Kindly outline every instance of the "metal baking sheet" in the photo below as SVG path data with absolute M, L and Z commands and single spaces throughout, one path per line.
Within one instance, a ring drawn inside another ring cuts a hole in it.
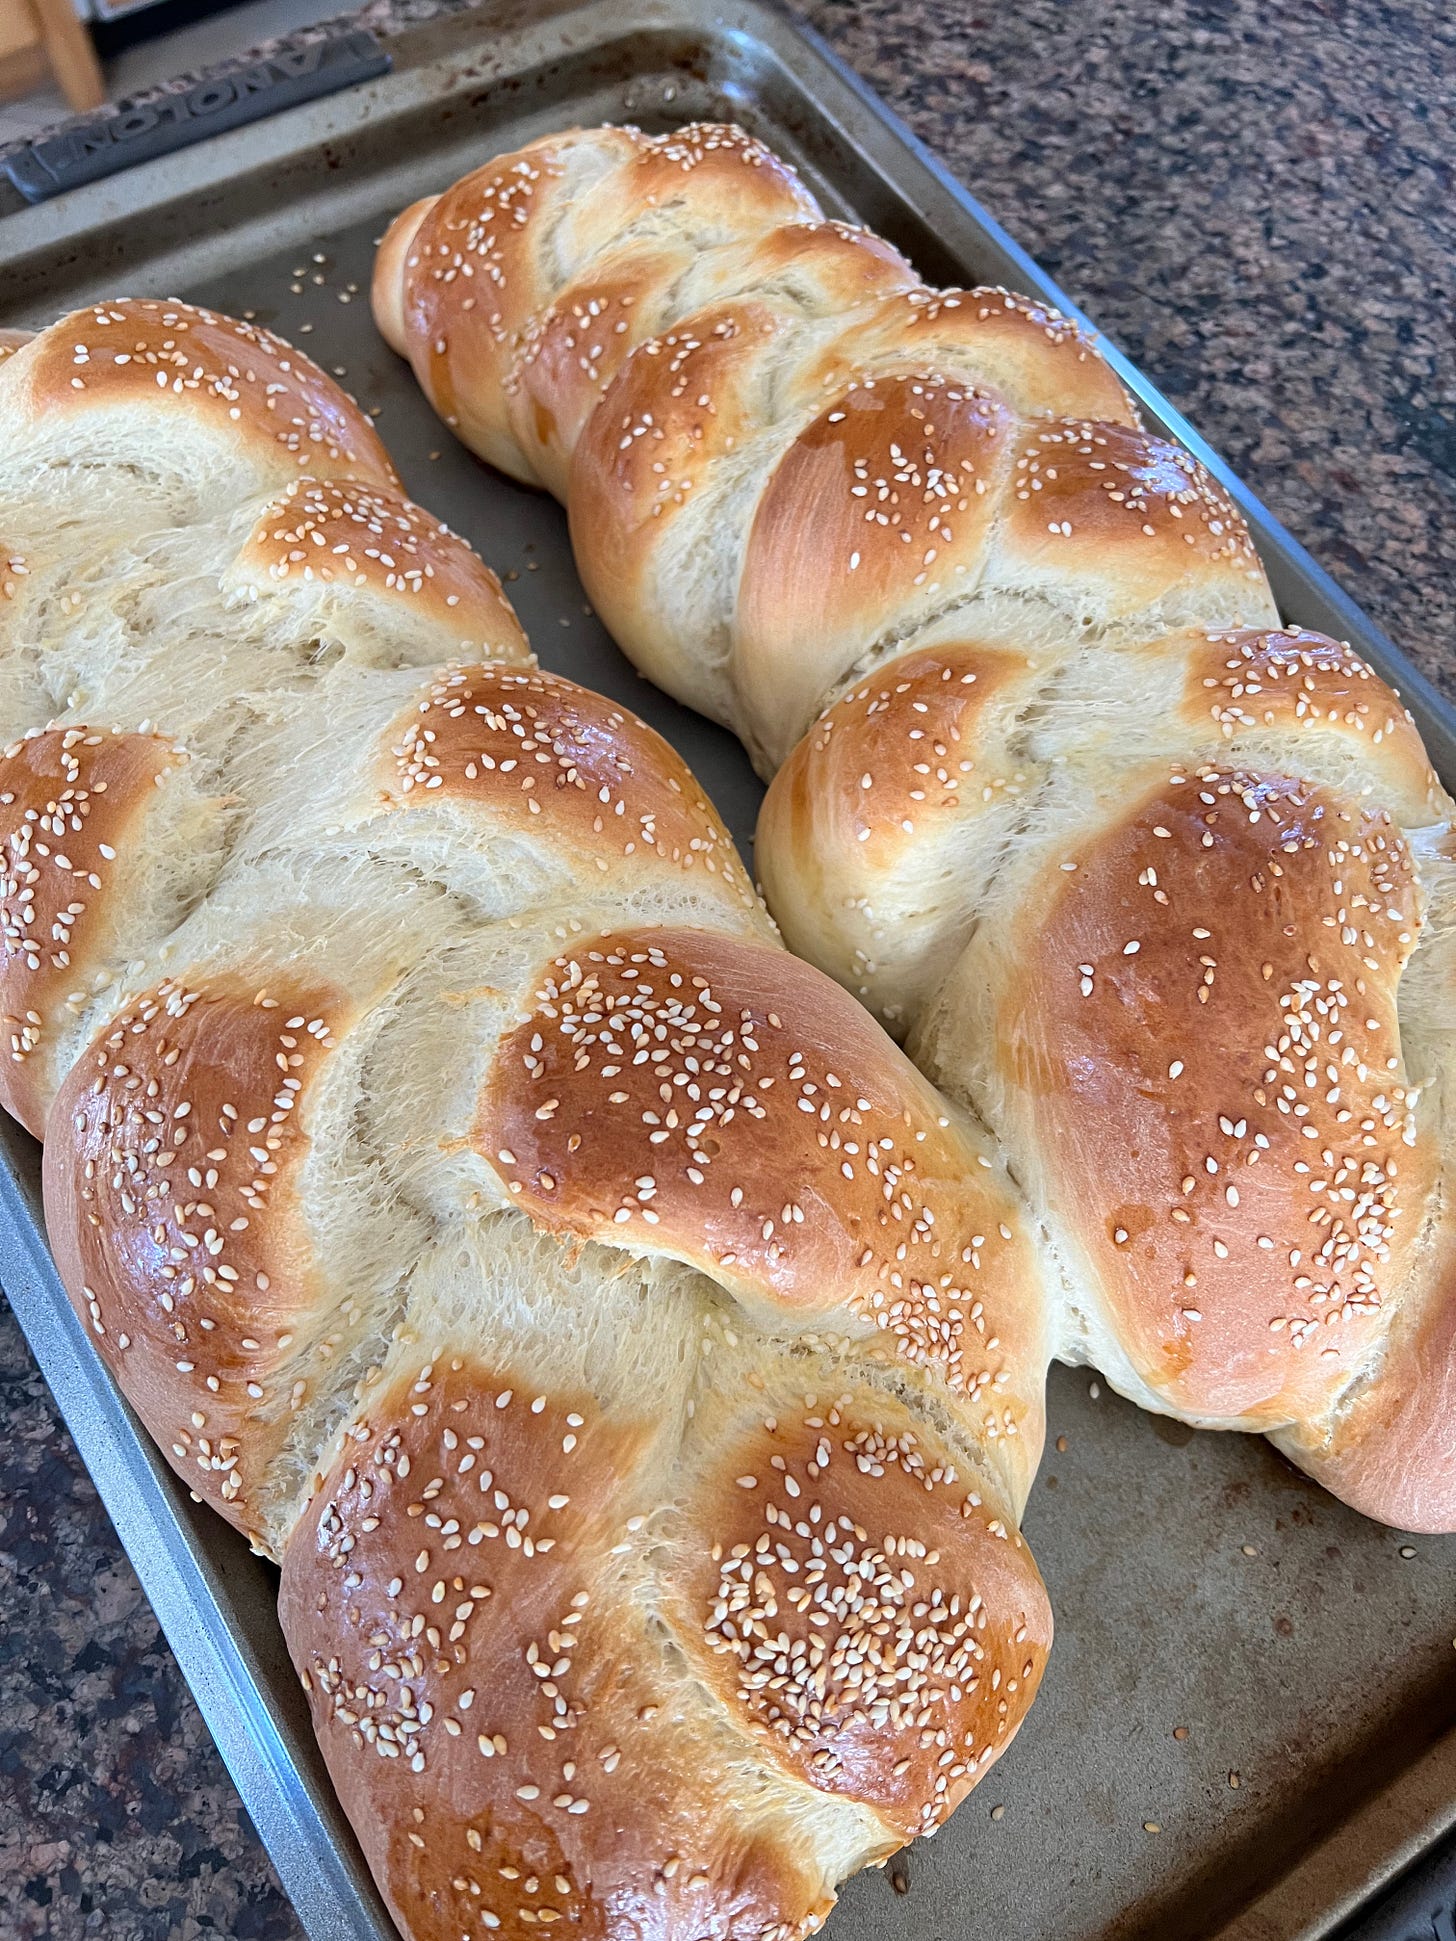
M 1058 1640 L 1042 1695 L 1014 1750 L 937 1839 L 849 1885 L 827 1931 L 834 1941 L 1324 1941 L 1456 1822 L 1456 1541 L 1408 1538 L 1350 1514 L 1255 1439 L 1198 1435 L 1120 1403 L 1086 1370 L 1052 1374 L 1049 1448 L 1026 1524 L 1057 1608 Z M 760 791 L 736 742 L 656 693 L 631 670 L 585 607 L 557 506 L 484 470 L 451 441 L 371 328 L 366 296 L 373 241 L 396 208 L 497 152 L 567 123 L 626 117 L 654 129 L 699 116 L 738 118 L 799 164 L 829 208 L 882 230 L 935 282 L 999 281 L 1066 300 L 816 40 L 754 0 L 625 0 L 579 8 L 516 0 L 417 29 L 393 42 L 389 77 L 31 209 L 0 209 L 0 321 L 41 323 L 80 301 L 123 293 L 184 295 L 258 318 L 307 348 L 370 408 L 413 493 L 466 534 L 503 575 L 543 662 L 627 702 L 678 743 L 747 849 Z M 287 1889 L 316 1941 L 381 1941 L 392 1934 L 326 1783 L 272 1613 L 274 1576 L 174 1480 L 117 1397 L 63 1299 L 39 1228 L 36 1147 L 13 1128 L 0 1137 L 0 1276 Z M 1120 357 L 1109 353 L 1153 420 L 1190 444 L 1230 486 L 1248 514 L 1287 619 L 1347 637 L 1402 688 L 1448 785 L 1456 783 L 1456 716 Z
M 1379 1903 L 1360 1918 L 1359 1925 L 1348 1934 L 1347 1941 L 1456 1941 L 1456 1852 L 1447 1847 L 1410 1871 Z

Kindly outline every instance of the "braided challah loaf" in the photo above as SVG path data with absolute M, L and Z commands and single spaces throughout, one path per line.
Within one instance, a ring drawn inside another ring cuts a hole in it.
M 697 126 L 654 140 L 626 128 L 571 131 L 495 161 L 397 218 L 377 257 L 375 317 L 446 419 L 487 459 L 565 496 L 584 583 L 623 648 L 666 689 L 736 729 L 771 783 L 758 831 L 758 867 L 788 943 L 861 996 L 993 1136 L 1024 1196 L 1061 1318 L 1058 1353 L 1098 1364 L 1129 1397 L 1202 1425 L 1261 1430 L 1350 1503 L 1405 1528 L 1456 1529 L 1456 1297 L 1452 1268 L 1453 814 L 1404 707 L 1371 670 L 1333 640 L 1283 629 L 1240 514 L 1187 452 L 1140 429 L 1135 408 L 1084 333 L 1044 307 L 1000 290 L 930 291 L 883 240 L 823 219 L 792 171 L 738 129 Z
M 178 303 L 120 302 L 58 322 L 0 364 L 3 706 L 15 740 L 3 753 L 5 1105 L 45 1140 L 46 1215 L 61 1274 L 104 1359 L 185 1482 L 282 1566 L 281 1617 L 338 1790 L 401 1929 L 419 1941 L 566 1925 L 598 1937 L 796 1937 L 819 1925 L 843 1876 L 939 1824 L 1009 1741 L 1034 1694 L 1051 1634 L 1044 1590 L 1015 1526 L 1040 1452 L 1048 1330 L 1010 1187 L 978 1140 L 850 997 L 779 945 L 714 813 L 678 757 L 639 720 L 534 667 L 499 585 L 463 544 L 406 500 L 367 421 L 321 372 L 268 334 Z

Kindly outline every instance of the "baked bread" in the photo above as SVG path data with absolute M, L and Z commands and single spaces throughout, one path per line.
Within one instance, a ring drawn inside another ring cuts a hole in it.
M 1045 1593 L 1015 1525 L 1040 1451 L 1048 1330 L 1031 1246 L 995 1159 L 851 997 L 782 949 L 711 807 L 671 749 L 623 710 L 536 668 L 497 582 L 463 543 L 406 500 L 367 419 L 316 367 L 267 333 L 178 303 L 118 302 L 67 317 L 0 363 L 4 883 L 2 1102 L 43 1139 L 47 1223 L 64 1282 L 121 1387 L 184 1481 L 282 1567 L 281 1618 L 338 1791 L 401 1931 L 419 1941 L 566 1926 L 597 1937 L 795 1937 L 819 1925 L 843 1876 L 939 1824 L 1009 1741 L 1034 1694 L 1051 1634 Z
M 565 497 L 584 584 L 625 650 L 655 681 L 740 733 L 770 786 L 756 851 L 767 899 L 791 946 L 856 992 L 908 1045 L 921 1068 L 987 1128 L 1021 1190 L 1059 1320 L 1058 1354 L 1098 1365 L 1125 1395 L 1199 1425 L 1260 1430 L 1349 1503 L 1406 1529 L 1456 1529 L 1456 1289 L 1453 1282 L 1452 810 L 1400 700 L 1343 644 L 1285 627 L 1239 512 L 1186 451 L 1141 429 L 1135 407 L 1084 332 L 1042 305 L 1000 290 L 931 291 L 888 243 L 823 217 L 793 171 L 738 129 L 695 126 L 658 139 L 617 128 L 569 131 L 498 159 L 396 219 L 376 260 L 375 317 L 443 415 L 482 456 Z

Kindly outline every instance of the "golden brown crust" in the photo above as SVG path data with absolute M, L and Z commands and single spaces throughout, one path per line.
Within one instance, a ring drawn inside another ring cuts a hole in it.
M 0 328 L 0 363 L 4 362 L 30 341 L 34 333 L 25 330 L 12 328 Z
M 771 786 L 759 828 L 758 865 L 790 941 L 861 994 L 1011 1141 L 1034 1208 L 1062 1237 L 1068 1352 L 1099 1356 L 1130 1393 L 1205 1420 L 1273 1428 L 1299 1417 L 1296 1454 L 1369 1493 L 1395 1401 L 1432 1479 L 1445 1474 L 1418 1395 L 1445 1398 L 1444 1349 L 1413 1349 L 1412 1242 L 1430 1207 L 1433 1136 L 1401 1078 L 1396 985 L 1418 931 L 1445 935 L 1444 901 L 1428 920 L 1401 828 L 1412 831 L 1429 889 L 1446 802 L 1399 698 L 1338 643 L 1286 628 L 1233 499 L 1186 450 L 1141 430 L 1135 406 L 1086 331 L 1034 302 L 996 290 L 926 290 L 893 252 L 827 226 L 759 212 L 725 243 L 711 199 L 619 214 L 631 168 L 603 170 L 568 216 L 571 312 L 539 318 L 546 395 L 517 398 L 516 439 L 551 441 L 543 476 L 566 497 L 587 590 L 642 672 L 740 733 Z M 571 1231 L 644 1218 L 554 1151 L 515 1186 Z M 1121 803 L 1146 789 L 1172 840 Z M 1162 787 L 1167 762 L 1212 764 Z M 1391 1324 L 1389 1379 L 1373 1374 Z M 597 976 L 563 953 L 561 976 Z M 654 309 L 659 333 L 629 350 Z
M 412 618 L 427 617 L 460 642 L 492 647 L 500 658 L 528 659 L 529 645 L 496 577 L 466 543 L 421 508 L 398 493 L 351 481 L 295 480 L 264 509 L 228 577 L 230 585 L 262 587 L 308 584 L 397 600 Z
M 596 607 L 647 671 L 681 696 L 746 729 L 766 769 L 782 758 L 831 684 L 871 649 L 977 589 L 1020 412 L 1136 425 L 1136 410 L 1082 328 L 1043 305 L 999 289 L 928 291 L 889 244 L 845 225 L 826 223 L 794 173 L 739 129 L 704 127 L 649 142 L 631 129 L 575 130 L 491 166 L 480 235 L 510 232 L 495 269 L 494 348 L 478 357 L 456 348 L 450 332 L 468 328 L 464 255 L 424 240 L 453 195 L 479 202 L 480 177 L 466 178 L 426 218 L 405 273 L 439 283 L 437 309 L 400 324 L 427 390 L 468 443 L 519 476 L 539 478 L 568 499 L 577 556 Z M 773 476 L 755 513 L 734 482 L 753 440 Z M 872 407 L 884 407 L 862 454 L 850 448 Z M 684 636 L 701 633 L 704 668 L 685 665 Z M 703 502 L 722 488 L 730 501 L 720 522 Z M 448 400 L 435 363 L 443 356 L 456 374 Z M 401 248 L 391 237 L 379 274 L 387 279 Z
M 1258 618 L 1272 606 L 1263 571 L 1241 515 L 1203 467 L 1182 448 L 1146 433 L 1111 423 L 1066 420 L 1029 426 L 1017 455 L 1004 537 L 1005 573 L 1013 583 L 1046 588 L 1049 596 L 1074 606 L 1085 587 L 1102 615 L 1116 618 L 1170 597 L 1189 608 L 1188 618 Z
M 407 358 L 410 353 L 404 305 L 405 284 L 410 255 L 420 226 L 439 198 L 430 196 L 413 202 L 392 220 L 380 244 L 373 269 L 370 292 L 372 315 L 380 334 L 396 353 Z
M 1027 776 L 1006 735 L 1019 699 L 1030 699 L 1039 675 L 1035 658 L 1003 646 L 951 640 L 902 654 L 840 698 L 798 743 L 769 786 L 758 820 L 754 853 L 766 897 L 776 910 L 789 947 L 841 979 L 892 1029 L 901 1033 L 938 982 L 971 921 L 966 892 L 967 850 L 974 824 L 1020 797 Z
M 991 773 L 977 760 L 987 710 L 1028 668 L 1027 656 L 969 641 L 913 650 L 891 662 L 837 700 L 799 742 L 770 787 L 758 831 L 759 847 L 790 851 L 821 867 L 840 855 L 856 858 L 856 876 L 870 876 L 899 860 L 909 838 L 932 839 L 939 828 L 980 812 L 988 792 L 999 797 L 1017 785 L 1014 773 Z
M 462 178 L 423 210 L 411 236 L 403 226 L 395 244 L 404 257 L 399 305 L 401 333 L 418 380 L 438 412 L 466 443 L 517 476 L 532 477 L 528 466 L 513 456 L 504 437 L 505 409 L 492 395 L 509 375 L 519 335 L 546 296 L 537 265 L 539 242 L 532 219 L 539 209 L 554 211 L 564 174 L 558 152 L 574 142 L 571 132 L 490 162 Z M 376 314 L 392 315 L 391 299 L 375 294 Z M 625 136 L 613 145 L 626 149 Z
M 780 222 L 752 236 L 735 251 L 726 249 L 703 267 L 704 280 L 714 287 L 714 302 L 752 291 L 761 284 L 782 287 L 804 305 L 806 313 L 825 318 L 849 317 L 871 303 L 891 301 L 898 292 L 918 292 L 922 286 L 908 262 L 888 241 L 863 228 L 842 222 L 804 219 Z
M 1188 658 L 1183 714 L 1189 726 L 1203 727 L 1211 717 L 1226 740 L 1266 728 L 1288 733 L 1326 730 L 1360 738 L 1362 758 L 1392 792 L 1405 822 L 1435 820 L 1440 788 L 1411 715 L 1391 689 L 1347 644 L 1302 628 L 1263 631 L 1239 630 L 1207 634 Z
M 898 288 L 915 287 L 914 274 L 891 246 L 864 231 L 831 222 L 786 219 L 738 246 L 723 243 L 706 254 L 686 237 L 665 238 L 655 245 L 636 240 L 594 255 L 588 273 L 572 281 L 526 328 L 518 361 L 506 385 L 514 436 L 548 488 L 566 498 L 572 456 L 591 413 L 638 344 L 674 328 L 673 312 L 684 307 L 676 292 L 689 279 L 698 299 L 687 306 L 696 318 L 709 305 L 721 319 L 743 303 L 742 292 L 768 285 L 789 314 L 797 307 L 819 316 L 851 310 Z M 735 222 L 750 213 L 734 206 Z
M 639 1467 L 656 1425 L 608 1415 L 587 1395 L 545 1391 L 508 1365 L 462 1351 L 418 1358 L 403 1377 L 375 1392 L 286 1549 L 279 1611 L 334 1781 L 394 1915 L 415 1941 L 452 1941 L 461 1931 L 517 1934 L 561 1924 L 575 1934 L 663 1941 L 680 1935 L 793 1937 L 818 1924 L 833 1897 L 793 1819 L 734 1796 L 733 1747 L 724 1747 L 615 1579 L 614 1552 L 633 1546 Z
M 1040 1583 L 1007 1523 L 1023 1502 L 1040 1447 L 1046 1338 L 1032 1256 L 1003 1179 L 850 1000 L 777 949 L 720 821 L 675 754 L 631 715 L 556 678 L 476 660 L 528 651 L 493 579 L 453 537 L 401 497 L 325 380 L 273 341 L 180 305 L 104 308 L 59 411 L 56 343 L 22 352 L 0 389 L 30 463 L 15 530 L 62 533 L 36 577 L 47 630 L 13 657 L 14 713 L 53 665 L 105 715 L 173 706 L 218 797 L 171 780 L 174 749 L 102 789 L 137 874 L 106 886 L 128 915 L 118 993 L 93 981 L 79 1015 L 107 1021 L 59 1087 L 45 1159 L 46 1208 L 60 1271 L 99 1351 L 186 1484 L 283 1566 L 282 1615 L 331 1769 L 388 1901 L 415 1941 L 564 1925 L 608 1941 L 798 1941 L 825 1918 L 838 1880 L 941 1818 L 1011 1735 L 1039 1676 L 1047 1629 Z M 400 334 L 408 284 L 548 287 L 570 273 L 594 202 L 681 214 L 679 266 L 812 199 L 755 143 L 701 129 L 684 138 L 606 137 L 589 157 L 498 167 L 540 217 L 519 225 L 510 193 L 439 238 L 440 203 L 419 208 L 391 239 L 399 302 L 380 311 Z M 755 1666 L 728 1666 L 709 1540 L 688 1556 L 705 1577 L 696 1603 L 671 1555 L 716 1519 L 732 1547 L 746 1498 L 720 1471 L 780 1451 L 806 1485 L 804 1650 L 836 1609 L 865 1669 L 770 1698 Z M 753 1378 L 828 1374 L 859 1399 L 829 1408 L 832 1456 L 798 1417 L 772 1444 L 702 1434 L 713 1353 Z M 894 253 L 829 231 L 782 248 L 785 316 L 818 324 L 833 279 L 897 281 Z M 92 424 L 74 404 L 95 382 L 106 528 L 81 542 L 66 482 Z M 642 926 L 646 914 L 708 925 L 605 937 L 597 1017 L 574 970 L 598 924 Z M 645 1013 L 621 1104 L 601 1044 Z M 523 347 L 500 310 L 483 332 L 505 370 Z M 209 645 L 206 692 L 175 685 L 196 638 Z M 24 771 L 48 816 L 59 815 L 49 770 Z M 834 1513 L 832 1581 L 818 1569 L 824 1512 Z M 785 1703 L 812 1743 L 775 1729 Z
M 1118 1335 L 1139 1374 L 1170 1406 L 1196 1416 L 1269 1428 L 1324 1412 L 1382 1333 L 1420 1225 L 1431 1160 L 1428 1138 L 1416 1138 L 1401 1061 L 1395 992 L 1417 928 L 1417 896 L 1407 846 L 1386 814 L 1295 779 L 1207 768 L 1154 787 L 1123 817 L 1074 853 L 1074 872 L 1051 871 L 1042 886 L 1045 911 L 1002 1002 L 998 1033 L 1008 1077 L 1024 1094 L 1054 1210 L 1090 1263 Z
M 544 966 L 526 1019 L 500 1043 L 481 1103 L 476 1145 L 536 1225 L 683 1259 L 712 1275 L 767 1320 L 817 1317 L 822 1329 L 882 1338 L 887 1356 L 926 1369 L 988 1446 L 1017 1442 L 1002 1458 L 1018 1474 L 1039 1446 L 1039 1332 L 1030 1258 L 999 1177 L 982 1167 L 933 1092 L 849 995 L 779 949 L 714 932 L 655 928 L 588 940 Z
M 740 690 L 756 732 L 786 753 L 833 685 L 872 643 L 976 584 L 998 512 L 1001 485 L 1012 461 L 1016 420 L 997 394 L 932 376 L 866 378 L 848 389 L 796 437 L 765 484 L 749 535 L 739 596 L 734 663 Z
M 181 302 L 136 299 L 103 304 L 74 313 L 38 335 L 13 368 L 13 379 L 24 377 L 31 417 L 52 419 L 94 413 L 109 405 L 135 405 L 157 412 L 181 411 L 250 449 L 278 476 L 350 477 L 392 487 L 399 481 L 367 417 L 317 365 L 277 336 L 250 324 Z
M 683 1563 L 684 1641 L 712 1690 L 755 1725 L 772 1756 L 806 1784 L 871 1805 L 906 1840 L 940 1826 L 1009 1742 L 1034 1698 L 1051 1640 L 1051 1612 L 1042 1583 L 1020 1537 L 906 1411 L 882 1399 L 798 1397 L 789 1415 L 777 1405 L 706 1468 L 674 1532 Z
M 585 422 L 634 347 L 648 334 L 640 321 L 683 268 L 682 251 L 665 248 L 654 253 L 637 248 L 620 267 L 610 259 L 592 274 L 569 284 L 558 300 L 528 322 L 514 372 L 505 387 L 514 436 L 547 487 L 564 498 L 571 457 Z
M 850 330 L 834 353 L 864 369 L 942 369 L 952 362 L 957 375 L 995 389 L 1024 417 L 1061 417 L 1111 421 L 1135 427 L 1139 422 L 1134 404 L 1086 331 L 1047 304 L 995 286 L 942 290 L 917 286 L 892 298 L 859 330 Z
M 1447 1213 L 1447 1226 L 1422 1277 L 1425 1285 L 1411 1288 L 1404 1305 L 1391 1321 L 1389 1338 L 1370 1377 L 1356 1384 L 1350 1398 L 1343 1401 L 1333 1428 L 1304 1423 L 1276 1438 L 1283 1450 L 1346 1504 L 1397 1529 L 1446 1534 L 1456 1527 L 1456 1262 Z
M 599 611 L 609 626 L 630 627 L 628 617 L 643 594 L 644 576 L 663 526 L 683 510 L 711 461 L 749 438 L 758 428 L 757 398 L 747 380 L 791 327 L 790 320 L 766 304 L 745 302 L 706 311 L 634 350 L 584 429 L 572 459 L 568 507 L 574 551 Z
M 561 838 L 564 847 L 596 851 L 603 876 L 625 858 L 650 858 L 686 875 L 710 877 L 746 909 L 758 909 L 756 897 L 727 832 L 690 771 L 674 750 L 644 723 L 612 702 L 553 674 L 486 665 L 446 670 L 435 679 L 423 700 L 389 732 L 387 803 L 401 806 L 435 797 L 490 803 L 492 809 Z
M 162 735 L 97 730 L 78 724 L 32 732 L 0 753 L 0 1022 L 4 1028 L 4 1059 L 0 1063 L 0 1104 L 40 1137 L 51 1090 L 35 1071 L 35 1054 L 60 1017 L 71 994 L 88 990 L 112 954 L 114 935 L 113 879 L 147 840 L 147 825 L 161 790 L 188 758 Z
M 696 121 L 654 138 L 629 129 L 637 150 L 623 172 L 597 185 L 573 214 L 573 225 L 590 236 L 611 216 L 686 203 L 704 227 L 697 246 L 783 222 L 815 219 L 822 212 L 798 175 L 769 148 L 735 124 Z
M 306 1127 L 309 1093 L 354 1008 L 333 988 L 249 988 L 238 978 L 210 978 L 204 985 L 170 980 L 137 997 L 72 1068 L 54 1103 L 45 1150 L 45 1219 L 61 1277 L 97 1348 L 156 1441 L 189 1486 L 257 1544 L 266 1542 L 258 1495 L 295 1413 L 308 1398 L 314 1353 L 328 1355 L 335 1316 L 320 1309 L 318 1256 L 299 1198 L 299 1180 L 311 1147 Z
M 570 308 L 578 259 L 606 252 L 615 234 L 647 209 L 678 207 L 684 233 L 631 288 L 639 302 L 661 287 L 705 246 L 731 241 L 774 222 L 817 219 L 818 206 L 790 169 L 740 129 L 698 123 L 652 139 L 633 129 L 572 130 L 538 141 L 463 178 L 389 241 L 387 256 L 376 268 L 375 309 L 387 334 L 397 330 L 427 396 L 464 442 L 518 477 L 564 484 L 562 433 L 577 381 L 557 391 L 569 364 L 593 348 L 581 346 Z M 566 299 L 559 331 L 543 367 L 520 387 L 522 357 L 529 368 L 543 347 L 535 340 L 540 318 L 560 299 Z M 398 274 L 403 282 L 399 298 L 386 285 Z M 513 436 L 512 419 L 518 419 L 525 437 Z

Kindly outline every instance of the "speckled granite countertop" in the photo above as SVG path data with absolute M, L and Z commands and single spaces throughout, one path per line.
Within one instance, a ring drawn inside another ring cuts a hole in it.
M 1426 672 L 1456 697 L 1456 24 L 1443 0 L 1032 0 L 972 12 L 976 0 L 802 0 L 800 11 L 1072 293 Z M 112 1941 L 283 1941 L 300 1933 L 9 1312 L 0 1307 L 0 1935 L 7 1941 L 100 1934 Z M 375 0 L 362 17 L 383 31 L 444 10 L 435 0 Z

